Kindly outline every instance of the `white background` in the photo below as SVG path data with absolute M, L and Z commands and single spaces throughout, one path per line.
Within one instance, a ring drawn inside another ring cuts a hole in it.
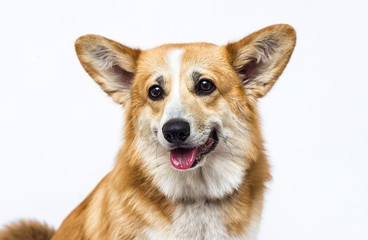
M 287 23 L 295 27 L 298 37 L 296 49 L 284 73 L 269 94 L 260 101 L 267 152 L 272 165 L 273 181 L 269 184 L 259 236 L 260 240 L 281 239 L 299 240 L 322 239 L 368 239 L 368 74 L 368 7 L 365 1 L 294 1 L 290 0 L 254 1 L 90 1 L 1 1 L 0 6 L 0 214 L 0 225 L 22 218 L 32 218 L 44 220 L 57 228 L 67 215 L 93 188 L 112 167 L 122 138 L 123 110 L 103 93 L 81 67 L 74 52 L 74 39 L 88 33 L 99 34 L 131 46 L 146 49 L 165 43 L 205 41 L 220 44 L 239 39 L 254 31 L 272 24 Z

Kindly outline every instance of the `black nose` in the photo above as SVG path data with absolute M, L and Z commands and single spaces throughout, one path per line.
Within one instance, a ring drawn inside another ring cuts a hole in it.
M 166 140 L 171 143 L 181 143 L 185 141 L 188 137 L 190 134 L 190 126 L 188 122 L 180 119 L 173 119 L 168 121 L 168 122 L 164 124 L 162 129 L 163 135 Z

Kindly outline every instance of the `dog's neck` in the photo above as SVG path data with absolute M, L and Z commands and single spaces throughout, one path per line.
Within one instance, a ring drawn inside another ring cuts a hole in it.
M 261 152 L 256 160 L 252 160 L 243 172 L 238 184 L 228 185 L 228 192 L 224 191 L 219 196 L 213 197 L 211 190 L 204 187 L 216 187 L 216 181 L 210 183 L 206 182 L 213 179 L 203 177 L 204 171 L 209 171 L 204 169 L 197 171 L 185 172 L 191 175 L 184 175 L 168 165 L 167 167 L 178 173 L 176 177 L 162 175 L 164 182 L 155 182 L 154 176 L 149 174 L 150 170 L 146 169 L 137 161 L 133 164 L 129 163 L 129 159 L 135 155 L 123 146 L 118 157 L 116 166 L 111 174 L 116 175 L 109 179 L 115 179 L 114 186 L 118 192 L 124 193 L 125 199 L 127 191 L 133 195 L 129 198 L 136 204 L 146 206 L 148 210 L 140 214 L 147 214 L 148 219 L 158 213 L 166 219 L 168 226 L 176 226 L 175 221 L 179 221 L 176 216 L 181 211 L 191 211 L 195 209 L 202 211 L 204 215 L 209 209 L 216 210 L 227 231 L 231 234 L 239 236 L 243 235 L 245 230 L 251 225 L 258 222 L 260 217 L 263 201 L 263 195 L 265 188 L 265 183 L 270 179 L 269 166 L 264 154 Z M 226 174 L 215 180 L 227 181 L 228 184 L 232 182 L 231 176 Z M 176 191 L 176 196 L 162 190 L 168 190 L 159 185 L 160 184 L 173 184 L 167 188 L 171 191 Z M 175 184 L 183 184 L 184 189 L 175 190 Z M 196 174 L 200 174 L 197 182 L 187 182 L 190 181 L 195 181 L 190 177 L 197 178 Z M 200 188 L 203 192 L 196 191 Z M 192 186 L 195 189 L 188 189 Z M 178 183 L 181 179 L 183 183 Z M 152 213 L 151 209 L 156 209 Z M 225 179 L 226 176 L 231 179 Z M 122 170 L 124 174 L 120 174 Z

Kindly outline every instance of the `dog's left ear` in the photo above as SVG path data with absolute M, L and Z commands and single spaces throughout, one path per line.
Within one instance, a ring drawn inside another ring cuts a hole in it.
M 229 43 L 226 47 L 230 60 L 230 62 L 238 74 L 247 95 L 257 97 L 263 97 L 271 88 L 283 71 L 287 64 L 290 58 L 296 43 L 296 34 L 294 29 L 288 25 L 281 24 L 277 25 L 273 25 L 258 31 L 235 43 Z
M 130 88 L 135 75 L 137 60 L 140 54 L 140 50 L 130 48 L 111 40 L 97 35 L 85 35 L 76 40 L 75 47 L 79 59 L 86 72 L 98 83 L 102 89 L 118 103 L 124 105 L 127 101 L 130 95 Z

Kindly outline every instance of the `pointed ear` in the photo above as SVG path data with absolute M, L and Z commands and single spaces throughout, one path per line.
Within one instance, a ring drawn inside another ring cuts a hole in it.
M 263 97 L 271 88 L 283 71 L 287 64 L 290 58 L 296 43 L 296 34 L 293 28 L 288 25 L 281 24 L 279 25 L 273 25 L 258 31 L 237 42 L 228 44 L 226 48 L 230 58 L 230 62 L 237 73 L 244 87 L 246 94 L 255 97 Z
M 86 71 L 100 86 L 106 93 L 114 99 L 114 101 L 120 104 L 124 104 L 130 96 L 130 89 L 136 70 L 136 63 L 140 53 L 140 50 L 130 48 L 113 41 L 97 35 L 85 35 L 76 40 L 75 47 L 79 60 Z

